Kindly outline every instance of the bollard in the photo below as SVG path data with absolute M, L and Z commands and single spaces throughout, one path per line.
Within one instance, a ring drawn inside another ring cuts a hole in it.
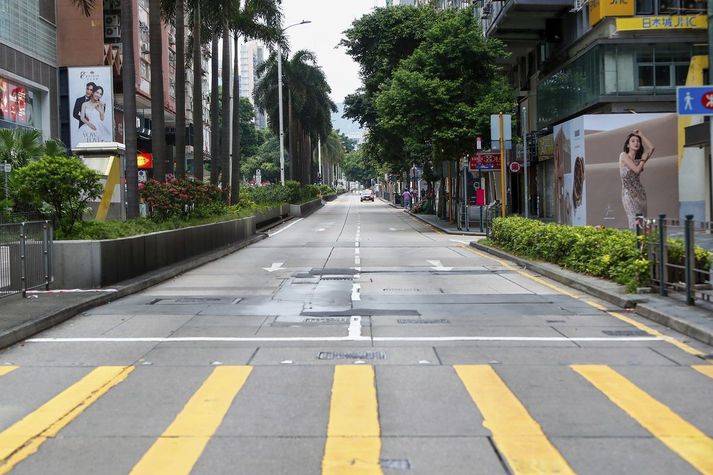
M 637 250 L 640 250 L 640 238 L 642 233 L 642 229 L 641 224 L 643 220 L 643 215 L 639 213 L 636 214 L 635 224 L 636 244 Z
M 665 214 L 659 214 L 659 243 L 658 241 L 659 248 L 659 280 L 660 286 L 659 292 L 661 296 L 667 296 L 666 280 L 667 264 L 667 249 L 666 242 L 667 238 L 666 229 Z
M 684 234 L 685 244 L 685 274 L 686 296 L 686 301 L 688 305 L 694 305 L 695 301 L 694 289 L 694 277 L 695 261 L 694 242 L 693 215 L 685 215 L 685 222 Z
M 50 269 L 49 256 L 50 258 L 49 249 L 49 225 L 47 220 L 43 224 L 43 240 L 42 244 L 43 258 L 43 266 L 44 276 L 45 290 L 49 290 L 50 286 Z

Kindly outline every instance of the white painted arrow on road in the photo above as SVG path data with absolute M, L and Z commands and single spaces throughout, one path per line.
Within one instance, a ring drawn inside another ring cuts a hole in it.
M 427 262 L 433 266 L 432 269 L 438 271 L 449 271 L 453 269 L 453 267 L 444 267 L 441 262 L 440 260 L 427 260 Z
M 265 270 L 269 272 L 273 272 L 280 269 L 283 265 L 283 262 L 275 262 L 277 263 L 272 263 L 271 267 L 267 268 L 268 267 L 262 268 Z

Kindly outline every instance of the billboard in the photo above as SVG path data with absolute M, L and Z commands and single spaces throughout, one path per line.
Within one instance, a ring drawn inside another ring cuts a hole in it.
M 114 142 L 114 113 L 112 75 L 111 66 L 88 66 L 86 67 L 68 67 L 69 99 L 69 109 L 72 114 L 70 121 L 71 148 L 75 148 L 80 143 Z
M 677 127 L 676 113 L 647 113 L 643 114 L 594 114 L 581 116 L 554 127 L 555 190 L 556 218 L 559 223 L 575 225 L 600 225 L 608 227 L 625 228 L 632 227 L 637 212 L 650 217 L 663 213 L 671 217 L 678 216 Z M 624 149 L 631 133 L 636 130 L 644 137 L 644 158 L 653 146 L 654 152 L 641 171 L 637 169 L 639 160 L 626 161 Z
M 0 77 L 0 120 L 4 120 L 16 124 L 32 127 L 34 126 L 33 113 L 33 98 L 31 93 L 26 87 Z

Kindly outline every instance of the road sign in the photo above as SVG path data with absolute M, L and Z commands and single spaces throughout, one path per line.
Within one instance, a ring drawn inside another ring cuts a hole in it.
M 10 173 L 12 170 L 12 164 L 8 163 L 4 163 L 4 172 L 6 173 Z
M 491 139 L 494 143 L 500 140 L 499 114 L 492 114 L 490 124 L 491 122 Z M 512 140 L 511 114 L 503 114 L 503 140 L 507 142 Z
M 521 167 L 520 163 L 515 161 L 511 163 L 509 167 L 511 172 L 513 173 L 517 173 L 520 171 Z
M 677 113 L 680 115 L 713 115 L 713 86 L 685 86 L 681 87 L 677 87 Z

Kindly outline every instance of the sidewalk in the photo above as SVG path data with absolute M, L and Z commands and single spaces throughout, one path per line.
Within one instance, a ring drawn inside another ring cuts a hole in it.
M 138 292 L 202 265 L 225 256 L 268 237 L 264 234 L 257 234 L 250 239 L 163 268 L 123 282 L 109 289 L 99 289 L 95 291 L 77 292 L 68 291 L 60 292 L 38 292 L 28 293 L 28 298 L 23 298 L 21 294 L 0 299 L 0 348 L 4 348 L 24 340 L 35 334 L 59 324 L 85 311 Z
M 474 220 L 475 224 L 471 224 L 469 231 L 459 230 L 455 222 L 451 224 L 448 220 L 439 219 L 436 215 L 428 214 L 418 214 L 405 210 L 401 207 L 379 197 L 380 200 L 394 208 L 403 210 L 412 216 L 434 227 L 447 234 L 451 234 L 477 236 L 485 236 L 485 232 L 480 232 L 479 224 L 477 220 Z

